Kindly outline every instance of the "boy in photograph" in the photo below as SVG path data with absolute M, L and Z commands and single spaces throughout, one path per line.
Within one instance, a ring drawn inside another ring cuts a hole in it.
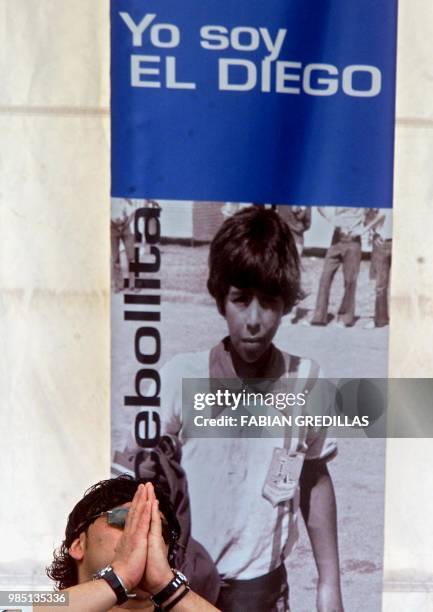
M 225 612 L 277 612 L 289 610 L 289 591 L 285 563 L 297 540 L 298 508 L 302 509 L 318 571 L 317 606 L 319 612 L 342 612 L 336 524 L 336 505 L 332 482 L 326 464 L 336 453 L 336 444 L 325 429 L 308 430 L 304 438 L 293 448 L 294 433 L 285 429 L 279 438 L 253 438 L 242 435 L 232 438 L 186 438 L 182 416 L 182 379 L 236 379 L 243 381 L 253 379 L 287 380 L 299 392 L 307 387 L 313 391 L 320 374 L 319 367 L 312 360 L 287 353 L 274 346 L 273 339 L 284 315 L 288 313 L 301 297 L 299 257 L 294 239 L 287 225 L 275 211 L 253 206 L 227 218 L 215 236 L 210 247 L 208 289 L 227 323 L 228 335 L 209 351 L 179 354 L 166 363 L 161 372 L 161 411 L 162 433 L 176 435 L 182 443 L 182 464 L 188 479 L 193 537 L 203 544 L 215 562 L 222 580 L 220 595 L 216 605 Z M 280 475 L 290 461 L 289 456 L 295 456 L 303 465 L 298 487 L 290 487 Z

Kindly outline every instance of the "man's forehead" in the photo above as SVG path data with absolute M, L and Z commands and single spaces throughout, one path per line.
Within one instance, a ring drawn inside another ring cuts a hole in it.
M 126 502 L 120 505 L 116 505 L 109 509 L 111 510 L 115 510 L 121 508 L 130 508 L 132 504 L 132 501 L 128 501 L 130 502 Z
M 117 505 L 109 509 L 111 510 L 124 509 L 122 508 L 129 509 L 132 505 L 132 501 L 128 502 L 125 502 L 125 503 L 121 505 Z M 161 517 L 165 523 L 166 520 L 164 514 L 161 510 L 160 513 Z
M 128 502 L 125 502 L 125 503 L 118 506 L 114 506 L 109 510 L 116 510 L 119 508 L 125 508 L 129 509 L 132 505 L 132 501 Z M 160 515 L 165 518 L 164 515 L 164 514 L 160 509 Z

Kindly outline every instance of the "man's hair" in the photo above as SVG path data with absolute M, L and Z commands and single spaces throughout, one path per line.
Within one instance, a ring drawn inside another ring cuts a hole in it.
M 58 589 L 62 590 L 78 583 L 77 562 L 69 555 L 69 549 L 75 539 L 93 523 L 95 515 L 105 512 L 132 500 L 139 484 L 148 482 L 144 479 L 136 480 L 126 475 L 116 478 L 100 481 L 88 489 L 83 497 L 74 507 L 68 518 L 64 539 L 59 549 L 54 552 L 54 561 L 46 570 L 48 576 L 55 581 Z M 155 492 L 159 502 L 159 508 L 165 519 L 170 533 L 169 557 L 174 554 L 174 547 L 180 532 L 180 527 L 168 497 L 157 484 L 153 483 L 155 488 Z
M 273 296 L 279 296 L 283 299 L 286 313 L 303 297 L 300 282 L 300 263 L 295 241 L 288 226 L 275 211 L 254 206 L 242 210 L 226 220 L 214 237 L 210 246 L 208 290 L 215 299 L 219 310 L 224 315 L 224 305 L 230 286 L 242 289 L 251 289 Z

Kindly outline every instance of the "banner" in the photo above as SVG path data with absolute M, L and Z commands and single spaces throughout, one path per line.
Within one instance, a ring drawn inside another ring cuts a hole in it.
M 377 414 L 359 409 L 362 379 L 386 378 L 388 354 L 388 296 L 391 264 L 396 25 L 397 2 L 382 1 L 348 2 L 216 2 L 112 0 L 112 200 L 111 223 L 112 293 L 112 472 L 158 480 L 180 515 L 182 531 L 175 564 L 190 577 L 192 588 L 223 610 L 289 610 L 310 612 L 318 601 L 337 610 L 381 610 L 385 443 Z M 358 379 L 349 403 L 335 380 Z

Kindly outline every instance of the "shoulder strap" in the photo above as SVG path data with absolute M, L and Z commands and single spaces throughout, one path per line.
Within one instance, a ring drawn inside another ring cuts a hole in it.
M 286 378 L 291 379 L 290 391 L 295 392 L 308 393 L 313 388 L 318 377 L 320 369 L 317 363 L 313 360 L 309 360 L 310 364 L 308 377 L 302 387 L 297 388 L 296 384 L 299 378 L 299 372 L 302 358 L 300 356 L 292 355 L 286 352 L 282 351 L 286 366 Z M 305 446 L 306 434 L 307 432 L 305 427 L 299 427 L 296 423 L 296 417 L 305 414 L 306 404 L 300 406 L 296 404 L 293 408 L 292 413 L 292 426 L 290 429 L 290 436 L 286 435 L 284 444 L 284 448 L 290 449 L 290 454 L 295 454 L 306 450 Z

